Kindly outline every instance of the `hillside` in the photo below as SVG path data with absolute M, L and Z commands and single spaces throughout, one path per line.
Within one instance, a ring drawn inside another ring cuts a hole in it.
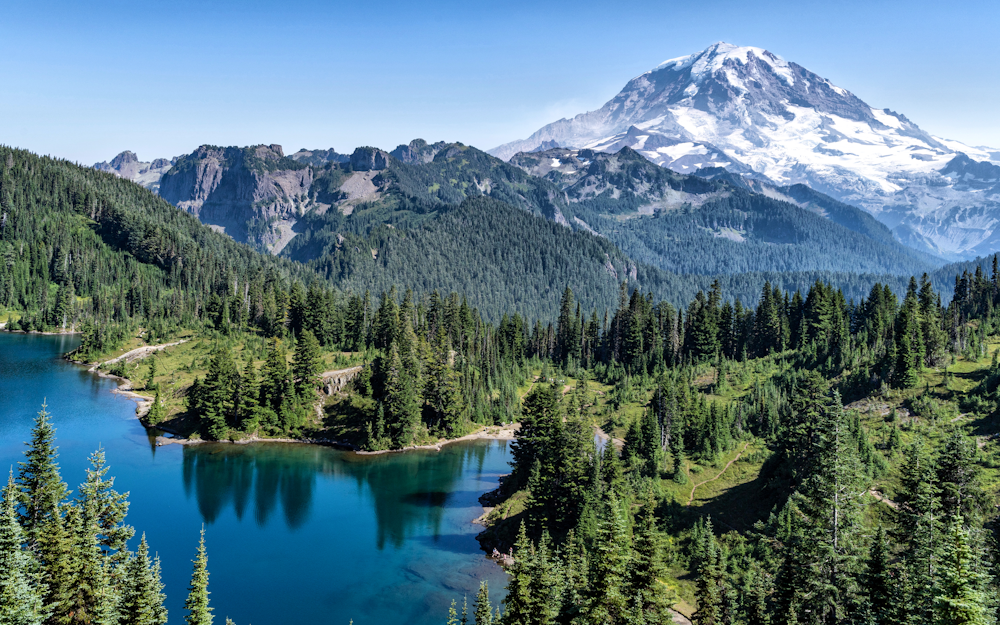
M 906 247 L 894 239 L 890 230 L 862 211 L 800 185 L 781 188 L 752 179 L 746 180 L 717 168 L 694 177 L 657 166 L 627 146 L 612 154 L 591 150 L 554 149 L 514 155 L 509 162 L 556 184 L 567 196 L 577 224 L 610 239 L 634 259 L 677 273 L 729 274 L 753 271 L 792 271 L 815 270 L 904 274 L 918 273 L 942 264 L 942 260 Z
M 95 325 L 94 341 L 122 342 L 127 329 L 143 325 L 152 337 L 164 335 L 181 326 L 199 326 L 219 312 L 212 307 L 232 304 L 236 311 L 243 310 L 249 323 L 274 323 L 265 319 L 273 312 L 275 291 L 287 291 L 292 280 L 308 282 L 315 278 L 306 268 L 287 260 L 260 254 L 211 229 L 139 185 L 113 174 L 3 146 L 0 150 L 0 258 L 0 309 L 16 310 L 19 328 L 37 330 Z

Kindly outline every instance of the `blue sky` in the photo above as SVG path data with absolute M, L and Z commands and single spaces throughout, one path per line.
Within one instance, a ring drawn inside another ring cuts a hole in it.
M 144 160 L 188 153 L 200 144 L 242 145 L 280 142 L 288 153 L 303 147 L 349 151 L 360 144 L 390 148 L 413 139 L 461 141 L 484 149 L 525 136 L 549 121 L 599 107 L 630 79 L 667 59 L 698 51 L 717 41 L 764 47 L 845 87 L 873 106 L 899 111 L 935 135 L 1000 148 L 1000 49 L 996 44 L 1000 2 L 778 2 L 745 1 L 573 2 L 315 2 L 306 0 L 218 2 L 33 2 L 6 3 L 0 21 L 0 142 L 89 164 L 130 148 Z

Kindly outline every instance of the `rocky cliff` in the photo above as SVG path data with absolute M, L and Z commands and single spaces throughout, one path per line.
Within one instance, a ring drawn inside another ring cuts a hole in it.
M 313 168 L 285 156 L 279 144 L 242 147 L 201 146 L 191 154 L 181 157 L 161 180 L 159 192 L 163 198 L 237 240 L 271 251 L 291 235 L 291 227 L 303 211 L 313 179 Z

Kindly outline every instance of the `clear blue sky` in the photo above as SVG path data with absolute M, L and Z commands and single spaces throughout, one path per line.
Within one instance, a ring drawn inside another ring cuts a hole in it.
M 871 105 L 901 111 L 932 134 L 1000 148 L 1000 48 L 997 44 L 1000 2 L 763 1 L 549 2 L 313 2 L 309 0 L 200 2 L 48 2 L 6 2 L 0 21 L 0 142 L 91 164 L 131 148 L 142 160 L 184 154 L 205 143 L 228 145 L 280 142 L 288 153 L 303 147 L 349 151 L 360 144 L 390 148 L 413 139 L 461 141 L 484 149 L 527 135 L 549 121 L 599 107 L 630 79 L 669 58 L 695 52 L 716 41 L 764 47 L 849 89 Z

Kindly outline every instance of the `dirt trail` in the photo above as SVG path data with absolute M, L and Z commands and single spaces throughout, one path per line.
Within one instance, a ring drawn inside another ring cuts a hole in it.
M 689 506 L 693 503 L 694 495 L 697 488 L 703 485 L 714 481 L 720 478 L 733 463 L 739 460 L 750 444 L 749 440 L 744 446 L 744 448 L 738 453 L 736 457 L 729 461 L 721 471 L 713 478 L 694 484 L 690 493 L 689 500 L 686 505 Z
M 345 374 L 351 374 L 356 373 L 362 370 L 363 366 L 360 365 L 356 366 L 343 369 L 327 371 L 322 373 L 320 377 L 323 379 L 334 377 L 338 377 Z
M 670 611 L 672 620 L 675 625 L 692 625 L 692 621 L 685 616 L 677 610 L 671 608 Z
M 893 501 L 886 497 L 880 492 L 874 489 L 870 489 L 868 492 L 877 500 L 887 505 L 891 508 L 895 510 L 899 510 L 899 504 Z
M 100 363 L 95 364 L 89 369 L 92 373 L 101 366 L 115 363 L 123 360 L 128 363 L 143 358 L 151 353 L 158 351 L 187 342 L 187 338 L 176 342 L 158 345 L 145 346 L 134 349 L 119 356 Z

